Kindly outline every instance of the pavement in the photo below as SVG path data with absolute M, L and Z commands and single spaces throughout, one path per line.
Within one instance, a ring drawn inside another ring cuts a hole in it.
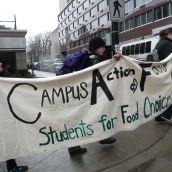
M 20 158 L 16 160 L 19 165 L 29 165 L 29 172 L 172 172 L 172 138 L 171 140 L 172 132 L 172 126 L 169 124 L 155 124 L 153 120 L 147 123 L 132 131 L 120 132 L 114 136 L 117 140 L 114 144 L 110 145 L 101 145 L 97 142 L 88 144 L 82 146 L 87 148 L 88 152 L 84 154 L 70 157 L 68 153 L 67 148 L 63 149 L 59 149 L 55 151 L 36 154 L 36 153 L 29 156 Z M 6 166 L 5 162 L 0 162 L 0 172 L 6 172 Z

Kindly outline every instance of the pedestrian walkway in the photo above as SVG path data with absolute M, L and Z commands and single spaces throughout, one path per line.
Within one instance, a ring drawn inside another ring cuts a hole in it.
M 47 152 L 40 154 L 36 154 L 21 158 L 17 159 L 18 164 L 27 165 L 29 166 L 29 172 L 171 172 L 172 170 L 172 138 L 171 140 L 172 132 L 172 127 L 167 124 L 156 124 L 152 121 L 141 126 L 135 130 L 131 131 L 121 132 L 115 135 L 117 139 L 116 143 L 112 145 L 100 145 L 98 142 L 89 144 L 83 146 L 87 148 L 88 152 L 82 155 L 78 155 L 71 157 L 69 155 L 67 149 L 61 149 L 51 152 Z M 5 163 L 1 161 L 0 166 L 1 167 L 0 172 L 6 172 L 5 167 Z

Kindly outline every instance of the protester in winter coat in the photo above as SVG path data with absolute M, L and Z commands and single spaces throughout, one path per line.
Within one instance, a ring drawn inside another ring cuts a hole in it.
M 104 53 L 106 49 L 105 47 L 105 43 L 103 39 L 99 37 L 97 37 L 93 39 L 89 42 L 89 55 L 88 59 L 89 58 L 87 67 L 89 67 L 101 62 L 107 59 L 108 58 L 104 56 Z M 76 147 L 72 147 L 68 149 L 68 150 L 71 156 L 72 155 L 79 154 L 79 153 L 83 153 L 87 152 L 87 149 L 85 148 L 83 148 L 79 146 L 74 146 Z M 99 141 L 100 144 L 111 144 L 115 142 L 116 140 L 115 138 L 109 137 L 109 138 Z M 121 54 L 115 54 L 114 57 L 117 61 L 121 58 Z
M 7 167 L 8 172 L 24 172 L 28 170 L 28 166 L 17 166 L 17 164 L 15 160 L 16 159 L 11 159 L 6 161 Z M 3 71 L 3 65 L 4 64 L 0 63 L 0 70 L 1 76 L 4 76 Z
M 158 49 L 158 53 L 160 58 L 159 61 L 163 60 L 164 59 L 169 55 L 172 53 L 172 28 L 170 28 L 160 31 L 160 39 L 155 48 L 156 49 Z
M 159 36 L 160 34 L 160 39 L 155 48 L 156 49 L 158 49 L 159 61 L 163 60 L 164 59 L 172 53 L 172 28 L 166 28 L 168 29 L 161 30 Z M 155 122 L 159 123 L 162 122 L 172 122 L 170 119 L 171 119 L 172 113 L 172 104 L 167 110 L 160 115 L 155 118 Z

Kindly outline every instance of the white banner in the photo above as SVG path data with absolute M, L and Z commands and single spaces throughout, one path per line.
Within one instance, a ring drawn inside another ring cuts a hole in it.
M 117 62 L 112 59 L 93 66 L 84 70 L 66 75 L 48 78 L 30 79 L 8 78 L 0 78 L 0 133 L 0 161 L 23 156 L 37 152 L 43 152 L 44 149 L 51 150 L 63 147 L 69 147 L 97 141 L 111 136 L 120 131 L 125 131 L 132 130 L 154 118 L 168 108 L 172 103 L 172 55 L 162 62 L 152 63 L 146 63 L 125 57 Z

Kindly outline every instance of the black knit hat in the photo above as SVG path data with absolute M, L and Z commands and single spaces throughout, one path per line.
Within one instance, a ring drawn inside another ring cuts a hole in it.
M 93 38 L 89 43 L 89 51 L 92 52 L 99 48 L 104 47 L 105 47 L 105 43 L 103 39 L 100 37 L 95 37 L 97 38 Z

